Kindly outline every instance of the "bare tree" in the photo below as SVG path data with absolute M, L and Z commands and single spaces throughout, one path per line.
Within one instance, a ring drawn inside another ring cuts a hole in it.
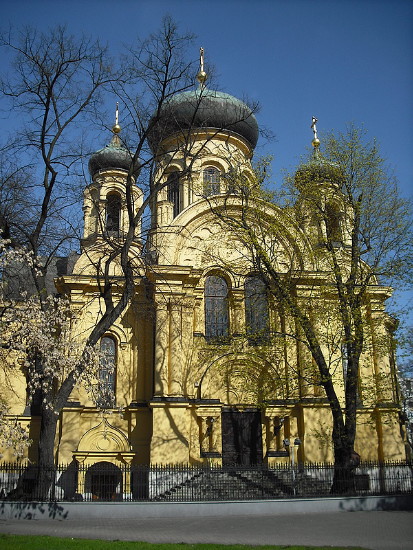
M 70 35 L 65 28 L 60 27 L 47 33 L 39 33 L 32 29 L 26 29 L 14 36 L 12 32 L 1 34 L 1 44 L 13 57 L 12 73 L 1 80 L 0 88 L 4 102 L 9 101 L 14 112 L 21 116 L 21 131 L 15 133 L 6 147 L 20 157 L 17 167 L 30 164 L 32 171 L 32 193 L 13 198 L 12 204 L 13 216 L 27 197 L 33 200 L 23 215 L 12 218 L 14 223 L 8 222 L 10 215 L 5 216 L 3 235 L 9 238 L 9 245 L 14 246 L 18 243 L 26 248 L 34 260 L 30 268 L 31 280 L 34 286 L 40 310 L 45 312 L 53 305 L 48 298 L 47 274 L 52 261 L 67 241 L 76 237 L 70 219 L 70 208 L 76 202 L 67 178 L 74 179 L 76 162 L 80 155 L 75 146 L 87 118 L 101 101 L 101 90 L 117 77 L 112 71 L 105 47 L 85 37 L 78 39 Z M 31 362 L 35 363 L 39 382 L 41 420 L 39 452 L 39 464 L 48 467 L 53 466 L 53 445 L 57 419 L 54 405 L 56 399 L 57 411 L 64 405 L 71 390 L 59 398 L 50 381 L 50 373 L 42 370 L 42 354 L 40 349 L 32 349 L 28 354 Z M 21 177 L 23 168 L 18 168 L 14 176 L 3 182 L 2 189 L 11 189 L 10 182 L 17 182 L 21 188 L 25 183 Z M 80 369 L 85 368 L 86 357 L 79 360 Z
M 11 81 L 2 83 L 3 97 L 11 99 L 25 117 L 24 130 L 15 140 L 16 151 L 34 150 L 30 160 L 37 186 L 35 192 L 37 208 L 29 231 L 19 228 L 31 256 L 30 268 L 42 314 L 36 324 L 47 323 L 46 319 L 54 316 L 60 307 L 67 311 L 52 323 L 54 327 L 49 337 L 54 350 L 62 349 L 62 336 L 70 319 L 70 312 L 48 295 L 47 275 L 52 259 L 72 235 L 66 207 L 72 205 L 72 197 L 68 200 L 71 178 L 77 174 L 75 161 L 80 156 L 74 145 L 82 140 L 78 136 L 91 112 L 97 118 L 103 92 L 107 89 L 122 99 L 122 111 L 127 113 L 121 138 L 116 127 L 114 139 L 128 157 L 128 175 L 123 183 L 127 217 L 124 232 L 115 239 L 100 229 L 97 254 L 90 254 L 90 262 L 94 269 L 93 277 L 100 308 L 99 318 L 82 341 L 82 349 L 77 349 L 75 362 L 66 362 L 64 350 L 59 364 L 64 367 L 60 376 L 53 375 L 54 368 L 45 356 L 47 352 L 33 336 L 33 345 L 25 354 L 34 375 L 30 381 L 32 389 L 40 393 L 39 405 L 41 418 L 38 459 L 41 474 L 38 480 L 38 494 L 46 494 L 51 482 L 54 465 L 54 443 L 58 418 L 76 384 L 87 376 L 96 345 L 129 305 L 148 265 L 148 251 L 142 244 L 145 234 L 137 247 L 142 225 L 148 230 L 145 218 L 149 206 L 160 190 L 168 184 L 164 172 L 168 170 L 168 163 L 159 166 L 158 147 L 169 128 L 170 107 L 173 95 L 193 86 L 194 62 L 186 60 L 186 50 L 192 36 L 181 34 L 171 19 L 166 17 L 159 32 L 132 47 L 119 72 L 115 73 L 106 57 L 106 49 L 84 38 L 77 40 L 60 28 L 47 35 L 40 35 L 30 30 L 24 32 L 16 43 L 10 36 L 3 37 L 2 44 L 17 54 Z M 181 173 L 182 177 L 190 173 L 194 158 L 188 138 L 192 121 L 187 121 L 181 145 L 185 160 Z M 24 353 L 20 347 L 28 337 L 21 330 L 22 338 L 8 338 L 8 346 L 18 341 L 15 352 Z M 136 204 L 136 175 L 140 171 L 139 185 L 145 193 L 141 202 Z M 9 231 L 10 225 L 4 225 L 3 233 Z M 104 220 L 99 218 L 99 227 L 104 226 Z M 83 242 L 83 254 L 89 253 Z M 113 277 L 115 265 L 119 276 Z M 8 246 L 13 246 L 13 233 Z M 203 99 L 201 92 L 197 104 Z M 64 285 L 59 289 L 65 293 Z

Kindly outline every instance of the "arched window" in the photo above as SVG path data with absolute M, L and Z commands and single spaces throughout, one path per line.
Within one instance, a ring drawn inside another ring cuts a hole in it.
M 100 360 L 99 375 L 99 388 L 98 405 L 103 408 L 112 408 L 115 404 L 115 387 L 116 365 L 117 358 L 116 355 L 116 344 L 114 339 L 109 336 L 105 336 L 101 339 L 100 350 L 102 355 Z
M 215 195 L 220 193 L 220 172 L 217 168 L 213 167 L 208 167 L 203 170 L 203 182 L 204 192 L 205 196 Z
M 207 339 L 227 338 L 229 331 L 228 295 L 228 286 L 226 282 L 222 277 L 214 276 L 208 276 L 205 282 L 205 335 Z
M 244 287 L 245 291 L 245 309 L 246 331 L 250 344 L 257 344 L 265 342 L 269 336 L 269 318 L 267 292 L 265 284 L 261 278 L 255 276 L 251 276 L 246 278 Z
M 180 210 L 180 191 L 179 176 L 179 172 L 176 171 L 168 175 L 167 184 L 167 200 L 173 204 L 173 216 L 175 217 L 179 214 Z
M 119 193 L 109 193 L 106 198 L 106 231 L 110 234 L 119 234 L 120 226 L 121 199 Z
M 334 243 L 338 243 L 342 241 L 342 237 L 340 223 L 340 214 L 339 210 L 336 205 L 330 203 L 326 205 L 326 225 L 327 237 L 328 241 Z

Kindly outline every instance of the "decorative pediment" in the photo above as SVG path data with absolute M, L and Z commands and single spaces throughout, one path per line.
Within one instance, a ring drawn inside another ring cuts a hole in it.
M 112 426 L 105 417 L 98 425 L 88 430 L 80 439 L 76 453 L 127 453 L 131 452 L 131 447 L 127 437 L 121 430 Z
M 241 349 L 237 352 L 228 352 L 223 356 L 206 367 L 198 384 L 198 398 L 203 400 L 218 399 L 222 403 L 230 404 L 253 403 L 260 403 L 273 398 L 284 399 L 289 398 L 289 390 L 282 361 L 283 357 L 282 352 L 275 356 L 271 353 L 271 349 L 261 351 L 260 355 L 246 352 Z

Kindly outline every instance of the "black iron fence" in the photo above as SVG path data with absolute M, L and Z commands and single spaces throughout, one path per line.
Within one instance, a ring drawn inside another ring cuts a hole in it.
M 4 500 L 93 501 L 166 501 L 179 502 L 276 499 L 283 498 L 318 497 L 349 495 L 359 496 L 409 494 L 413 493 L 413 462 L 365 462 L 352 471 L 339 470 L 331 464 L 301 464 L 294 467 L 283 465 L 252 467 L 201 465 L 151 466 L 116 464 L 101 462 L 90 465 L 73 462 L 68 465 L 60 465 L 50 471 L 40 470 L 35 464 L 0 464 L 0 497 Z

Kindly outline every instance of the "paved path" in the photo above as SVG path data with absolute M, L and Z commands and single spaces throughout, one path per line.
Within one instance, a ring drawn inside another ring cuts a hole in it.
M 0 533 L 51 535 L 65 537 L 117 540 L 133 540 L 157 543 L 209 543 L 262 545 L 267 544 L 292 545 L 292 544 L 313 545 L 359 546 L 373 550 L 413 550 L 413 512 L 381 511 L 379 512 L 346 512 L 251 516 L 206 517 L 204 518 L 187 516 L 180 518 L 90 519 L 80 520 L 0 520 Z

